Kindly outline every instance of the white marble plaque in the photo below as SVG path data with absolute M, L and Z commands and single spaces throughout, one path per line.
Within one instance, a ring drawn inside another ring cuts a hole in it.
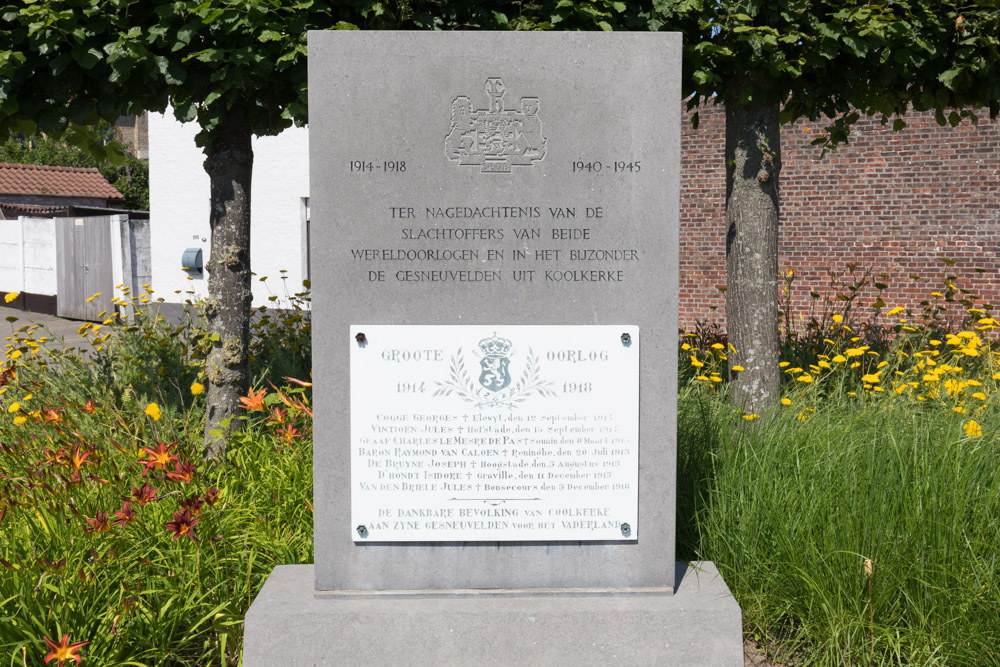
M 352 538 L 360 542 L 637 540 L 638 532 L 639 331 L 637 326 L 422 326 L 352 325 L 350 362 Z

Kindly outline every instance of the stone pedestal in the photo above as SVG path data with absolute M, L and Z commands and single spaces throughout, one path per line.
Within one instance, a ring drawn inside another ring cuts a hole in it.
M 423 592 L 315 592 L 313 565 L 277 566 L 246 615 L 244 665 L 250 667 L 421 665 L 447 666 L 490 665 L 651 665 L 739 667 L 743 662 L 740 608 L 712 563 L 676 564 L 676 592 L 653 588 L 621 589 L 438 590 Z

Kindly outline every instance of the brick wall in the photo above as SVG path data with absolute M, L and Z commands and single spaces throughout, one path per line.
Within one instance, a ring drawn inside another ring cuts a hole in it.
M 781 212 L 779 240 L 779 267 L 796 271 L 791 294 L 794 313 L 809 314 L 811 304 L 810 289 L 826 295 L 832 271 L 843 271 L 848 263 L 887 276 L 877 279 L 888 286 L 883 296 L 888 306 L 916 306 L 949 275 L 957 276 L 956 286 L 970 289 L 988 303 L 1000 305 L 1000 126 L 983 112 L 978 127 L 966 122 L 955 128 L 937 126 L 932 113 L 907 115 L 908 126 L 898 134 L 875 118 L 863 118 L 853 128 L 849 144 L 825 155 L 810 143 L 823 124 L 803 121 L 782 128 Z M 718 288 L 725 285 L 725 231 L 724 108 L 708 104 L 701 108 L 699 129 L 692 129 L 686 114 L 682 132 L 680 326 L 690 329 L 696 321 L 724 323 L 724 295 Z M 870 306 L 876 295 L 870 287 L 860 302 Z M 955 260 L 955 264 L 942 263 L 941 258 Z

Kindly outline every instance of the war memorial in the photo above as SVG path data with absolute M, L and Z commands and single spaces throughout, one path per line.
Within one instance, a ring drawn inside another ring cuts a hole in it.
M 679 34 L 339 32 L 310 33 L 310 188 L 313 210 L 315 433 L 315 565 L 276 567 L 245 618 L 245 665 L 603 665 L 618 664 L 741 665 L 743 657 L 740 609 L 712 564 L 675 561 L 678 220 L 681 45 Z

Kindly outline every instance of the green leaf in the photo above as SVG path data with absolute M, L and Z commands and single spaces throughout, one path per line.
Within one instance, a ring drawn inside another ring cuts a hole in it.
M 898 132 L 906 127 L 906 122 L 900 118 L 896 118 L 893 123 L 893 130 Z

